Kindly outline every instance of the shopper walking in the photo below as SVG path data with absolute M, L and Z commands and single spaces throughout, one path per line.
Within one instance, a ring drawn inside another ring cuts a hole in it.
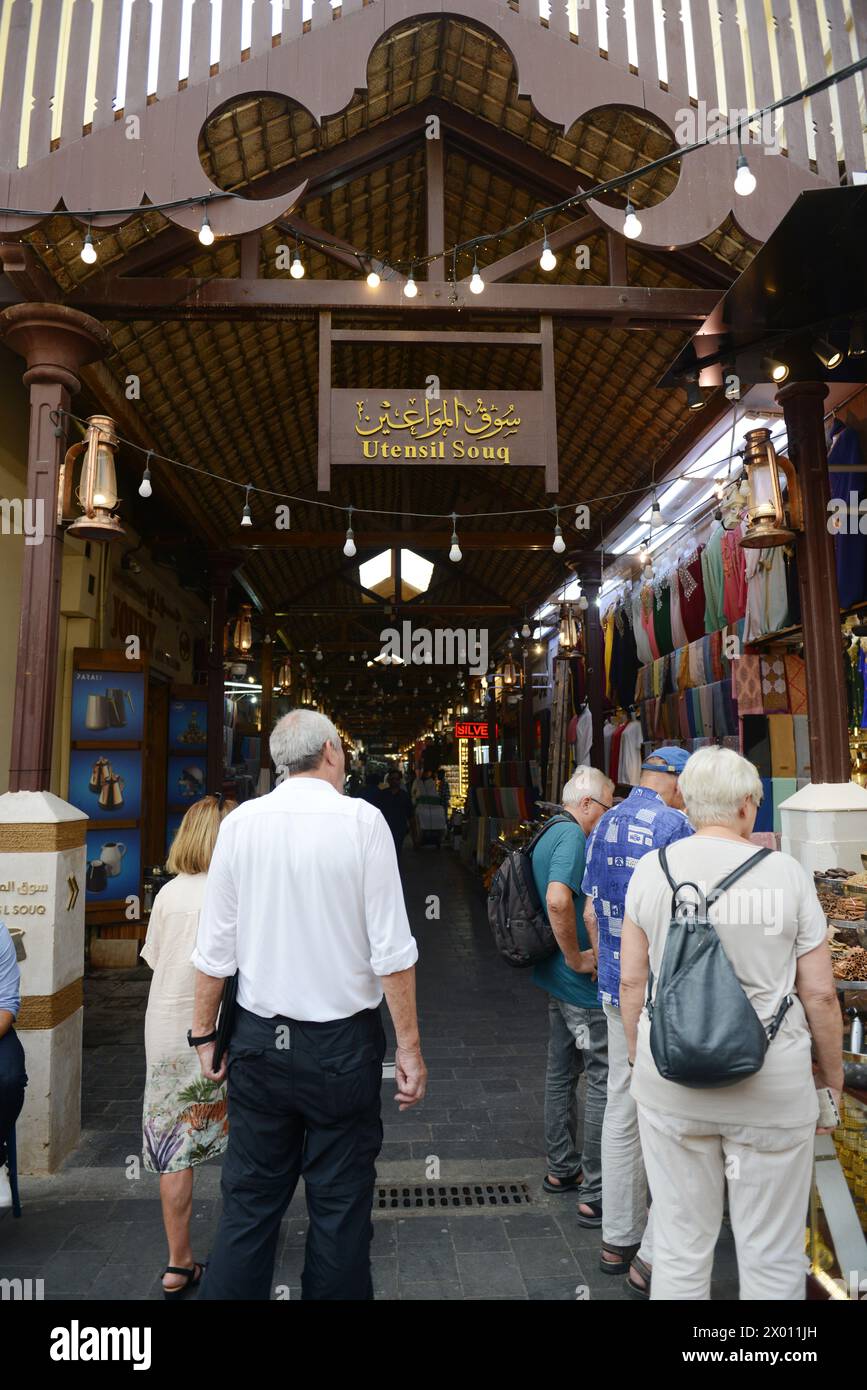
M 548 1168 L 543 1187 L 552 1194 L 580 1190 L 579 1213 L 593 1219 L 602 1197 L 601 1138 L 607 1086 L 607 1021 L 598 1000 L 595 957 L 584 925 L 582 884 L 587 837 L 612 802 L 615 784 L 596 768 L 578 767 L 562 790 L 562 808 L 571 819 L 547 828 L 531 854 L 535 885 L 558 944 L 557 951 L 533 968 L 533 981 L 548 993 L 549 1035 L 545 1091 L 545 1132 Z M 578 1082 L 583 1073 L 586 1077 L 582 1148 L 578 1150 Z
M 808 1206 L 818 1108 L 816 1086 L 830 1086 L 838 1103 L 842 1084 L 842 1022 L 832 973 L 826 922 L 810 874 L 788 854 L 775 851 L 750 868 L 708 913 L 741 987 L 766 1029 L 789 994 L 796 994 L 757 1072 L 736 1084 L 703 1089 L 666 1080 L 659 1074 L 650 1051 L 649 1022 L 643 1008 L 649 971 L 658 979 L 671 917 L 672 890 L 657 853 L 644 857 L 628 887 L 622 942 L 621 1006 L 630 1058 L 634 1060 L 632 1095 L 637 1104 L 642 1145 L 654 1202 L 653 1300 L 709 1300 L 713 1255 L 720 1228 L 726 1190 L 738 1261 L 741 1300 L 798 1301 L 805 1297 L 804 1229 Z M 708 746 L 693 755 L 679 780 L 688 814 L 698 833 L 688 846 L 677 844 L 665 852 L 674 884 L 689 880 L 706 893 L 757 853 L 749 839 L 762 797 L 761 781 L 755 766 L 731 750 Z M 812 1075 L 811 1043 L 818 1063 Z M 695 901 L 693 890 L 683 890 L 688 901 Z
M 629 1290 L 637 1297 L 646 1297 L 649 1291 L 654 1223 L 647 1215 L 647 1181 L 642 1158 L 636 1107 L 631 1095 L 627 1048 L 619 1004 L 621 938 L 627 888 L 636 863 L 649 852 L 693 834 L 686 816 L 671 804 L 677 799 L 678 778 L 689 756 L 684 749 L 668 746 L 655 750 L 642 765 L 641 781 L 625 800 L 601 818 L 589 841 L 582 889 L 585 894 L 585 921 L 598 958 L 599 992 L 608 1025 L 608 1088 L 602 1138 L 602 1247 L 599 1267 L 608 1274 L 628 1273 Z
M 15 1030 L 14 1023 L 20 1009 L 20 975 L 15 946 L 6 925 L 0 921 L 0 1209 L 13 1207 L 12 1188 L 7 1173 L 7 1146 L 14 1126 L 22 1109 L 27 1081 L 24 1050 Z
M 383 814 L 393 838 L 396 853 L 399 860 L 405 837 L 409 828 L 413 813 L 412 803 L 409 795 L 402 787 L 402 777 L 399 770 L 392 769 L 388 772 L 386 787 L 376 804 Z
M 280 1221 L 303 1174 L 309 1220 L 302 1290 L 303 1299 L 371 1299 L 370 1246 L 375 1163 L 382 1141 L 381 1086 L 385 1036 L 378 1008 L 384 992 L 397 1036 L 396 1099 L 402 1111 L 424 1098 L 426 1079 L 416 1016 L 414 966 L 418 952 L 406 915 L 392 838 L 380 812 L 363 800 L 343 797 L 344 753 L 332 721 L 312 710 L 295 710 L 279 721 L 270 738 L 271 757 L 285 778 L 270 794 L 246 803 L 222 826 L 211 868 L 194 959 L 198 971 L 194 1033 L 204 1075 L 219 1081 L 213 1069 L 214 1026 L 223 981 L 238 971 L 238 1009 L 228 1055 L 229 1143 L 222 1177 L 223 1211 L 201 1297 L 212 1300 L 269 1299 Z
M 190 1241 L 194 1167 L 220 1155 L 226 1150 L 228 1129 L 225 1085 L 202 1076 L 197 1057 L 187 1042 L 192 1023 L 196 972 L 189 960 L 196 938 L 209 867 L 221 822 L 236 804 L 208 795 L 186 811 L 167 858 L 167 870 L 176 876 L 155 895 L 141 956 L 153 971 L 145 1018 L 146 1079 L 143 1108 L 143 1153 L 146 1170 L 159 1174 L 163 1221 L 168 1244 L 168 1264 L 162 1278 L 165 1298 L 180 1298 L 201 1280 L 203 1265 L 194 1261 Z

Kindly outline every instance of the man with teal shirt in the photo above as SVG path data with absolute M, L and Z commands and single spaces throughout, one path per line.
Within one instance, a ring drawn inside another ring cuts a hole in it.
M 578 1222 L 593 1226 L 601 1222 L 601 1133 L 607 1094 L 607 1023 L 598 998 L 595 956 L 583 922 L 583 895 L 581 887 L 585 861 L 586 839 L 605 811 L 611 809 L 614 784 L 597 769 L 580 766 L 562 789 L 562 806 L 570 820 L 553 826 L 541 837 L 531 856 L 535 885 L 560 949 L 533 968 L 533 979 L 549 996 L 549 1034 L 544 1115 L 548 1170 L 542 1186 L 549 1194 L 579 1190 Z M 582 1152 L 577 1151 L 578 1082 L 583 1072 L 586 1077 Z

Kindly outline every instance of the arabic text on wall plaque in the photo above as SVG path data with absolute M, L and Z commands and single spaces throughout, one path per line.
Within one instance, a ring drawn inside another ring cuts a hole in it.
M 368 463 L 516 466 L 545 467 L 543 395 L 537 391 L 494 393 L 468 389 L 442 390 L 437 398 L 428 397 L 424 389 L 375 392 L 353 389 L 332 389 L 331 465 L 354 465 Z

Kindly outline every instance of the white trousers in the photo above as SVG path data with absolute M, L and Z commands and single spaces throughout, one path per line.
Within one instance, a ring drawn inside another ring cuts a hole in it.
M 714 1251 L 720 1230 L 726 1186 L 736 1249 L 741 1301 L 797 1301 L 805 1299 L 806 1257 L 804 1239 L 813 1164 L 815 1125 L 779 1129 L 682 1119 L 637 1105 L 645 1164 L 652 1192 L 655 1229 L 651 1300 L 709 1300 Z
M 603 1007 L 608 1023 L 608 1077 L 607 1100 L 602 1133 L 602 1175 L 603 1239 L 605 1243 L 622 1247 L 640 1243 L 639 1257 L 649 1265 L 653 1265 L 653 1208 L 648 1216 L 647 1193 L 648 1182 L 643 1160 L 636 1105 L 630 1094 L 631 1069 L 628 1064 L 627 1042 L 619 1008 L 605 1003 Z

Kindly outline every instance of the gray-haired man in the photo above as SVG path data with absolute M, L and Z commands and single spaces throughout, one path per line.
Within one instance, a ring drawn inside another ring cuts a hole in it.
M 531 854 L 535 883 L 559 947 L 556 953 L 534 967 L 533 980 L 549 994 L 549 1035 L 545 1098 L 545 1132 L 548 1166 L 543 1185 L 548 1193 L 579 1191 L 578 1221 L 592 1227 L 601 1222 L 601 1135 L 607 1088 L 607 1025 L 597 994 L 595 957 L 583 921 L 582 879 L 585 862 L 586 838 L 611 804 L 615 785 L 597 769 L 582 766 L 577 769 L 562 791 L 562 807 L 574 823 L 563 822 L 546 831 Z M 582 1150 L 577 1149 L 578 1098 L 577 1087 L 582 1072 L 586 1078 Z
M 223 1213 L 200 1297 L 213 1300 L 269 1299 L 280 1221 L 302 1174 L 310 1222 L 302 1282 L 302 1299 L 363 1299 L 372 1297 L 369 1251 L 375 1164 L 382 1142 L 380 1099 L 385 1037 L 378 1008 L 384 993 L 396 1032 L 396 1099 L 402 1111 L 424 1098 L 426 1079 L 416 1016 L 414 964 L 418 953 L 406 914 L 392 836 L 380 811 L 362 799 L 342 796 L 345 768 L 341 741 L 331 721 L 312 710 L 295 710 L 279 721 L 270 738 L 271 755 L 284 780 L 268 795 L 245 803 L 223 821 L 211 864 L 193 961 L 198 970 L 192 1043 L 198 1047 L 203 1074 L 214 1081 L 224 1075 L 213 1071 L 214 1027 L 223 980 L 238 971 L 238 1011 L 228 1053 L 229 1143 L 222 1177 Z

